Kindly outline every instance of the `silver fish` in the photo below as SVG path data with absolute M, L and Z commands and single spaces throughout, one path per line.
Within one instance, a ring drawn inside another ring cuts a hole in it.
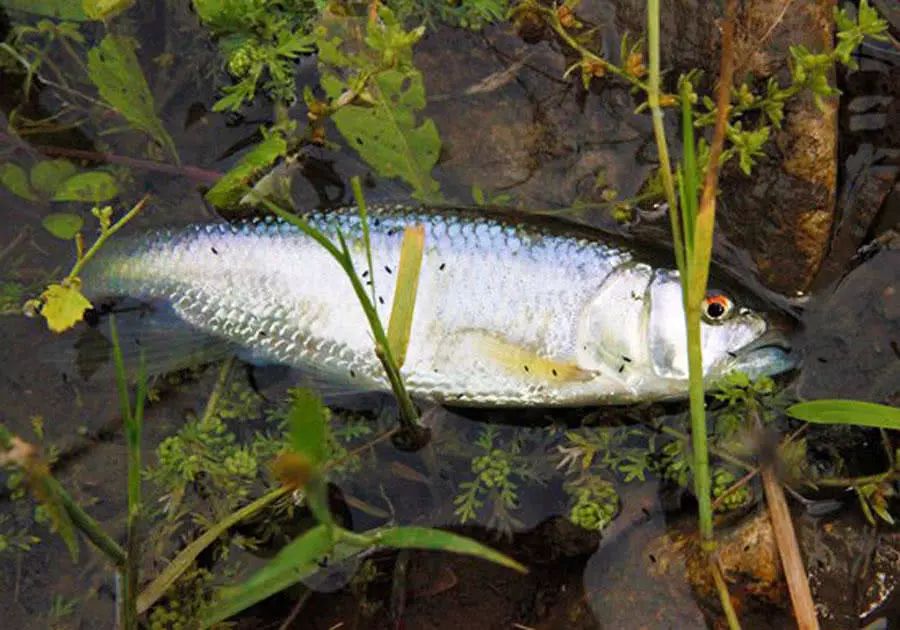
M 374 264 L 374 282 L 381 321 L 388 320 L 404 226 L 418 224 L 425 226 L 425 246 L 409 346 L 402 373 L 413 396 L 438 402 L 475 406 L 561 406 L 622 403 L 683 397 L 687 390 L 687 356 L 681 291 L 677 271 L 652 267 L 628 247 L 599 236 L 555 225 L 459 210 L 433 210 L 393 206 L 370 209 L 371 248 Z M 343 270 L 324 249 L 292 225 L 271 219 L 154 230 L 136 238 L 113 240 L 85 270 L 82 287 L 89 298 L 124 296 L 169 304 L 177 316 L 200 331 L 234 343 L 259 362 L 285 364 L 318 372 L 329 380 L 354 389 L 389 391 L 363 311 Z M 768 316 L 736 302 L 736 296 L 710 292 L 702 332 L 703 367 L 710 382 L 735 369 L 755 375 L 783 372 L 793 364 Z M 355 208 L 306 214 L 307 221 L 334 239 L 339 229 L 349 242 L 358 274 L 367 269 L 360 220 Z

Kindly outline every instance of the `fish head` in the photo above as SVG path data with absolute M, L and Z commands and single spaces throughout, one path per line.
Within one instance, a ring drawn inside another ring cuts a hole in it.
M 762 301 L 742 291 L 713 288 L 708 291 L 701 307 L 701 342 L 704 377 L 713 382 L 732 372 L 742 371 L 752 378 L 782 373 L 795 367 L 796 357 L 791 354 L 790 337 L 794 325 L 792 319 L 774 308 L 766 309 Z M 686 329 L 680 283 L 677 272 L 658 272 L 649 287 L 650 300 L 647 336 L 650 361 L 655 375 L 677 379 L 686 379 L 688 374 L 688 360 Z

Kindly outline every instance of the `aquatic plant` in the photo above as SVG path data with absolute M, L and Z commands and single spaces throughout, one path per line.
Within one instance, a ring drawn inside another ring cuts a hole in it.
M 208 26 L 217 38 L 229 73 L 234 80 L 234 84 L 221 88 L 225 95 L 212 106 L 214 111 L 236 111 L 243 105 L 253 100 L 260 88 L 275 101 L 290 104 L 295 100 L 297 92 L 294 79 L 294 65 L 299 56 L 311 53 L 314 49 L 314 38 L 311 34 L 312 26 L 324 4 L 321 0 L 293 0 L 289 2 L 278 0 L 228 0 L 224 2 L 209 0 L 193 0 L 193 5 L 203 23 Z
M 325 408 L 311 392 L 297 392 L 289 413 L 290 447 L 278 457 L 273 468 L 285 487 L 298 491 L 318 523 L 280 550 L 275 558 L 241 585 L 220 590 L 204 613 L 202 624 L 204 628 L 229 617 L 261 600 L 298 582 L 306 576 L 318 571 L 323 558 L 333 562 L 359 553 L 366 549 L 379 546 L 403 549 L 410 548 L 440 550 L 473 555 L 521 571 L 526 569 L 519 563 L 470 539 L 443 531 L 418 527 L 384 527 L 362 533 L 351 532 L 337 524 L 331 514 L 326 495 L 327 481 L 327 441 L 328 427 Z

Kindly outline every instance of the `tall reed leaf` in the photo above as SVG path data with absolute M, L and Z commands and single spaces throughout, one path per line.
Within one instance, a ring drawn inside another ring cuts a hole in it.
M 886 429 L 900 430 L 900 408 L 862 401 L 834 399 L 822 399 L 813 401 L 804 402 L 793 405 L 786 410 L 789 415 L 800 420 L 820 424 L 854 425 Z

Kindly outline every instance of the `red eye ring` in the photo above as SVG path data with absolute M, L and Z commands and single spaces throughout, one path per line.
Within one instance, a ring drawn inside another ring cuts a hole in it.
M 704 318 L 710 323 L 720 322 L 726 319 L 733 311 L 734 305 L 730 298 L 723 294 L 709 294 L 704 300 L 702 309 Z

